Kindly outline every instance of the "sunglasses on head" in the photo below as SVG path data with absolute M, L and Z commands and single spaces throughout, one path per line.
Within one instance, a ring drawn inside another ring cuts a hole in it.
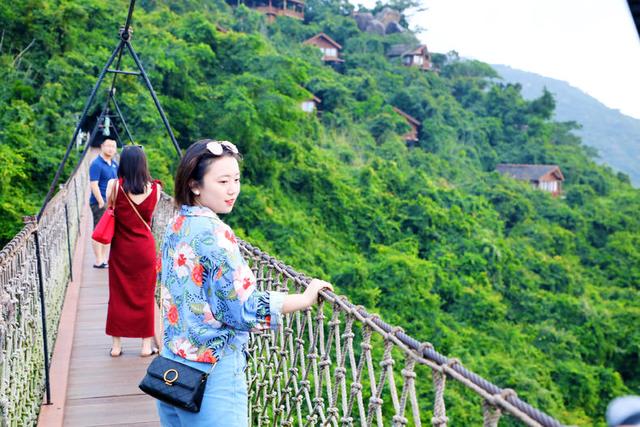
M 212 141 L 207 143 L 206 148 L 213 154 L 217 156 L 222 155 L 225 147 L 229 151 L 234 154 L 238 154 L 239 152 L 236 146 L 232 143 L 228 141 Z

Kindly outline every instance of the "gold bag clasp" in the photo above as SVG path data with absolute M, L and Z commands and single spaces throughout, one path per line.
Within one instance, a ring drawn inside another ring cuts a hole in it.
M 168 370 L 164 372 L 163 378 L 166 384 L 170 386 L 178 379 L 179 375 L 177 370 L 173 369 L 168 369 Z M 170 375 L 172 374 L 174 375 L 171 379 Z

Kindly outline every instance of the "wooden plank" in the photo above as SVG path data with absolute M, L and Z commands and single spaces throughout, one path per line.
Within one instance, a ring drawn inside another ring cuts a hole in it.
M 108 296 L 108 270 L 92 269 L 93 255 L 89 243 L 84 256 L 83 270 L 68 378 L 67 399 L 64 412 L 64 426 L 124 426 L 141 427 L 160 426 L 154 399 L 144 394 L 138 389 L 138 385 L 153 357 L 145 358 L 140 357 L 141 340 L 123 338 L 123 356 L 113 359 L 109 354 L 111 346 L 111 338 L 105 334 L 105 330 Z M 89 240 L 91 234 L 87 231 L 83 236 Z
M 159 425 L 156 408 L 155 400 L 145 395 L 123 395 L 119 396 L 114 396 L 98 398 L 80 399 L 70 399 L 65 410 L 65 426 L 73 427 L 77 426 L 81 427 L 136 424 L 137 423 L 156 423 L 150 425 Z

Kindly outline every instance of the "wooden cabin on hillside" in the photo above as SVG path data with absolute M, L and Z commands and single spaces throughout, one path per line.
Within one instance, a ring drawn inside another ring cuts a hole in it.
M 304 14 L 305 4 L 303 0 L 226 0 L 229 5 L 236 6 L 240 4 L 244 4 L 248 7 L 256 10 L 265 14 L 269 22 L 273 22 L 277 16 L 287 16 L 295 19 L 304 20 Z
M 329 63 L 341 63 L 345 61 L 339 58 L 339 52 L 343 47 L 330 37 L 324 33 L 320 33 L 303 42 L 303 44 L 316 46 L 320 49 L 323 54 L 322 60 Z
M 560 195 L 562 191 L 562 184 L 564 177 L 558 165 L 515 164 L 497 164 L 496 171 L 502 174 L 518 180 L 529 182 L 533 187 L 550 193 L 554 196 Z
M 301 108 L 303 112 L 309 113 L 313 113 L 317 111 L 318 109 L 318 104 L 320 104 L 322 100 L 314 95 L 312 95 L 312 97 L 303 101 L 301 104 Z
M 412 144 L 418 141 L 418 131 L 421 124 L 420 121 L 396 107 L 392 107 L 394 111 L 404 118 L 407 123 L 411 128 L 410 131 L 403 135 L 406 142 Z
M 400 57 L 403 66 L 415 67 L 425 71 L 432 70 L 431 56 L 426 45 L 412 46 L 404 44 L 391 46 L 385 55 L 391 59 Z

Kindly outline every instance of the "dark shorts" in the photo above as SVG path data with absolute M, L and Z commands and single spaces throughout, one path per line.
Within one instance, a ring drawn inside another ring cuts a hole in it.
M 102 216 L 106 210 L 106 205 L 101 208 L 97 207 L 100 206 L 96 203 L 97 204 L 90 204 L 91 211 L 93 216 L 93 221 L 94 229 Z

